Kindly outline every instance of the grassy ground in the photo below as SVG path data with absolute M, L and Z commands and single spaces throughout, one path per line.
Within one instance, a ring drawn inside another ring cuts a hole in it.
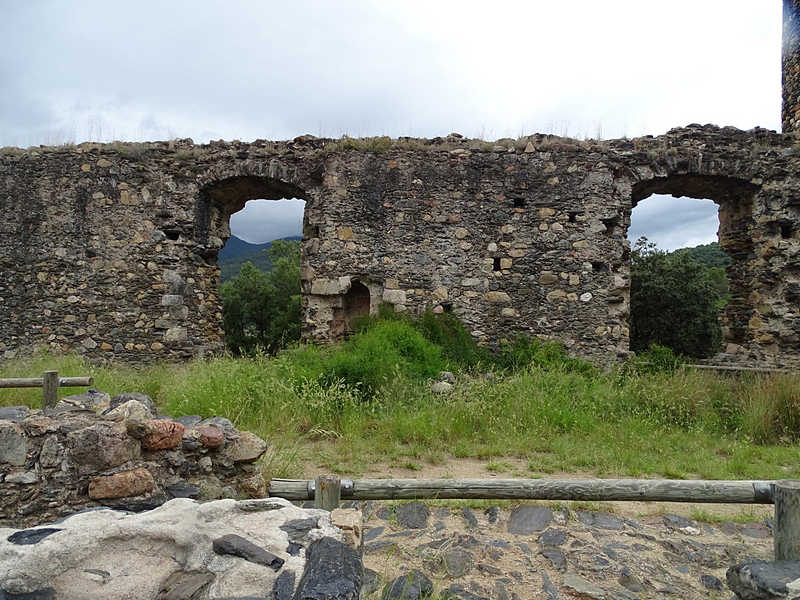
M 350 379 L 339 352 L 299 346 L 276 357 L 220 358 L 177 365 L 157 365 L 138 369 L 89 365 L 74 357 L 40 357 L 1 364 L 0 377 L 37 377 L 46 369 L 56 369 L 64 376 L 93 375 L 96 387 L 112 394 L 135 390 L 149 394 L 164 412 L 176 416 L 186 414 L 221 415 L 271 441 L 272 447 L 263 465 L 267 476 L 300 477 L 307 466 L 358 476 L 377 463 L 416 470 L 456 458 L 482 459 L 488 470 L 506 476 L 538 477 L 557 472 L 579 472 L 599 476 L 646 476 L 680 478 L 741 479 L 800 478 L 800 451 L 795 443 L 800 433 L 800 377 L 787 375 L 735 377 L 681 370 L 671 373 L 599 372 L 562 361 L 533 361 L 514 370 L 495 371 L 487 378 L 486 365 L 476 364 L 458 373 L 458 383 L 449 395 L 432 395 L 427 375 L 392 364 L 368 393 Z M 0 390 L 0 405 L 26 404 L 35 408 L 42 401 L 39 389 Z M 81 391 L 61 389 L 61 395 Z M 367 354 L 377 351 L 367 343 Z

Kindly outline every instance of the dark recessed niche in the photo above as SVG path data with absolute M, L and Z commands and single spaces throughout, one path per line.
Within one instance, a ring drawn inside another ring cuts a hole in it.
M 501 271 L 500 261 L 500 257 L 495 257 L 493 260 L 493 270 L 496 271 Z
M 164 233 L 169 240 L 176 241 L 179 239 L 180 232 L 175 230 L 165 230 Z
M 453 304 L 450 302 L 445 302 L 441 303 L 442 308 L 445 313 L 451 313 L 453 308 Z
M 793 232 L 791 223 L 784 222 L 780 224 L 780 234 L 783 239 L 791 239 Z
M 593 261 L 592 266 L 593 271 L 598 272 L 609 272 L 609 266 L 607 263 L 598 261 L 597 262 Z
M 515 198 L 514 201 L 514 208 L 524 208 L 526 204 L 526 203 L 524 198 Z
M 573 223 L 577 222 L 577 215 L 580 213 L 573 212 L 569 212 L 568 215 L 568 222 Z
M 303 229 L 303 235 L 304 239 L 310 239 L 319 237 L 319 226 L 317 225 L 306 224 Z

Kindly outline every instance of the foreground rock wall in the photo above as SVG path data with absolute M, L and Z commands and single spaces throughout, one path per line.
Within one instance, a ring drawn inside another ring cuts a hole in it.
M 279 498 L 247 501 L 223 500 L 200 504 L 188 499 L 173 499 L 159 508 L 136 516 L 108 509 L 74 515 L 49 526 L 26 530 L 0 529 L 0 597 L 45 600 L 222 600 L 247 599 L 256 600 L 358 600 L 361 587 L 362 568 L 359 549 L 348 546 L 326 511 L 300 509 Z
M 251 199 L 293 197 L 306 199 L 302 266 L 304 338 L 329 342 L 346 334 L 351 318 L 388 301 L 398 311 L 452 311 L 466 323 L 479 343 L 494 344 L 521 332 L 563 341 L 573 354 L 604 364 L 628 355 L 629 245 L 626 239 L 632 206 L 654 192 L 708 198 L 720 205 L 720 242 L 734 261 L 728 272 L 733 296 L 724 316 L 725 361 L 790 367 L 800 364 L 800 179 L 795 137 L 759 130 L 690 126 L 657 137 L 586 143 L 548 135 L 486 143 L 456 135 L 430 140 L 403 139 L 327 140 L 304 136 L 289 142 L 214 143 L 198 146 L 181 140 L 168 143 L 91 145 L 0 151 L 0 269 L 0 352 L 7 357 L 42 346 L 54 351 L 77 351 L 95 359 L 137 361 L 185 358 L 223 349 L 216 255 L 229 235 L 229 217 Z
M 61 399 L 55 410 L 44 413 L 21 407 L 0 407 L 0 525 L 19 527 L 38 524 L 87 508 L 105 506 L 134 511 L 151 509 L 173 498 L 184 497 L 207 500 L 225 497 L 256 497 L 265 495 L 267 485 L 254 462 L 267 450 L 267 443 L 251 433 L 236 430 L 227 419 L 216 417 L 204 420 L 199 417 L 183 417 L 176 421 L 154 414 L 152 402 L 144 394 L 122 394 L 112 399 L 101 391 Z

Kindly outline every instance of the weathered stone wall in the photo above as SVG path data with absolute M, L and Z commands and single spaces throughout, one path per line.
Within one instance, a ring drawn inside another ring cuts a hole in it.
M 229 234 L 228 220 L 248 199 L 294 197 L 306 199 L 302 269 L 305 338 L 333 340 L 346 330 L 348 315 L 361 304 L 347 292 L 368 289 L 371 309 L 387 301 L 399 311 L 453 310 L 481 342 L 491 344 L 522 331 L 563 341 L 573 353 L 605 364 L 628 353 L 629 245 L 625 238 L 633 205 L 654 192 L 714 199 L 720 206 L 720 241 L 734 261 L 729 273 L 734 298 L 725 314 L 726 355 L 718 358 L 767 365 L 797 366 L 800 356 L 800 237 L 800 164 L 793 137 L 759 129 L 747 132 L 711 126 L 688 126 L 660 136 L 602 142 L 581 142 L 550 136 L 488 142 L 460 138 L 332 141 L 305 136 L 288 142 L 120 144 L 5 151 L 0 158 L 0 204 L 4 213 L 0 242 L 0 349 L 7 357 L 42 345 L 54 351 L 76 350 L 92 358 L 133 361 L 182 358 L 222 349 L 216 256 Z
M 266 484 L 255 462 L 267 449 L 266 443 L 252 433 L 237 430 L 224 418 L 181 417 L 176 421 L 154 414 L 152 401 L 144 394 L 123 394 L 111 399 L 106 393 L 91 392 L 62 399 L 56 407 L 45 412 L 31 411 L 26 407 L 0 407 L 0 527 L 36 525 L 96 505 L 136 511 L 154 508 L 172 498 L 186 497 L 204 500 L 226 497 L 260 497 L 266 494 Z
M 783 0 L 783 31 L 782 54 L 782 129 L 785 134 L 797 130 L 800 123 L 800 0 Z

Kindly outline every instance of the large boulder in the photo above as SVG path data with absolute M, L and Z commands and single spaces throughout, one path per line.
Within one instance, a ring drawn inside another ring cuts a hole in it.
M 127 514 L 111 510 L 97 510 L 73 515 L 52 526 L 26 530 L 0 529 L 0 597 L 52 597 L 61 600 L 120 600 L 127 598 L 154 600 L 185 598 L 291 598 L 295 591 L 304 598 L 358 599 L 362 568 L 358 553 L 344 543 L 341 532 L 332 525 L 328 511 L 301 509 L 280 498 L 243 501 L 225 500 L 202 503 L 180 497 L 146 513 Z

